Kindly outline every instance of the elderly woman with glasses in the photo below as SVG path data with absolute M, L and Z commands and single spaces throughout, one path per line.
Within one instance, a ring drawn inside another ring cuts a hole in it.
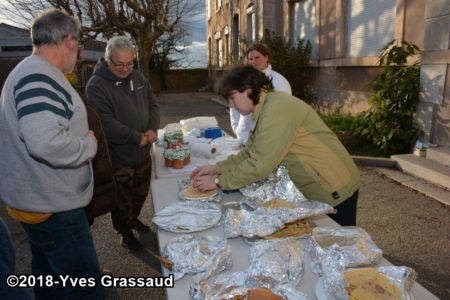
M 124 36 L 116 36 L 109 40 L 105 52 L 105 58 L 100 60 L 96 66 L 93 74 L 86 87 L 87 98 L 94 108 L 99 112 L 102 119 L 104 129 L 112 155 L 112 161 L 118 185 L 118 206 L 111 214 L 114 229 L 121 235 L 121 245 L 131 251 L 143 250 L 143 246 L 133 234 L 132 229 L 142 232 L 150 232 L 149 227 L 141 222 L 138 217 L 148 193 L 150 183 L 151 167 L 150 150 L 151 144 L 157 140 L 157 130 L 159 126 L 159 110 L 152 90 L 148 81 L 143 74 L 133 68 L 133 62 L 135 58 L 135 48 L 131 40 Z
M 219 88 L 220 94 L 229 101 L 230 105 L 236 109 L 244 116 L 251 114 L 255 125 L 243 150 L 214 165 L 200 167 L 194 170 L 191 175 L 194 186 L 201 191 L 215 189 L 218 185 L 224 190 L 233 190 L 241 188 L 267 176 L 279 165 L 283 165 L 287 168 L 292 181 L 307 198 L 327 203 L 338 209 L 337 215 L 333 216 L 340 225 L 356 225 L 356 207 L 360 182 L 359 170 L 342 144 L 311 107 L 301 100 L 286 93 L 274 91 L 271 79 L 261 72 L 250 66 L 243 66 L 235 69 L 225 76 Z

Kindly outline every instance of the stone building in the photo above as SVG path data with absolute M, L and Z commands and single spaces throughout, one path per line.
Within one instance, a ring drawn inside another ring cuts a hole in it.
M 367 108 L 367 102 L 370 92 L 367 88 L 367 83 L 379 70 L 377 56 L 380 49 L 393 38 L 415 43 L 422 50 L 421 89 L 421 100 L 416 118 L 425 139 L 430 142 L 445 146 L 450 146 L 450 78 L 449 74 L 450 54 L 449 46 L 450 32 L 450 1 L 446 0 L 260 0 L 207 0 L 207 21 L 208 63 L 212 77 L 234 64 L 245 62 L 245 48 L 254 41 L 260 40 L 268 32 L 274 32 L 284 37 L 291 45 L 299 39 L 309 40 L 312 45 L 312 62 L 311 83 L 317 96 L 322 103 L 338 108 L 344 111 L 358 112 Z

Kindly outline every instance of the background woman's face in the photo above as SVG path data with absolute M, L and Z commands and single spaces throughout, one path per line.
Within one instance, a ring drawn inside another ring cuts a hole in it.
M 238 90 L 232 90 L 228 99 L 231 107 L 232 107 L 239 111 L 239 113 L 243 115 L 247 115 L 253 112 L 254 110 L 254 106 L 253 102 L 248 96 L 250 89 L 248 89 L 240 93 Z
M 250 64 L 256 69 L 260 71 L 264 70 L 268 66 L 269 60 L 268 56 L 265 56 L 256 50 L 253 50 L 248 53 L 248 59 Z

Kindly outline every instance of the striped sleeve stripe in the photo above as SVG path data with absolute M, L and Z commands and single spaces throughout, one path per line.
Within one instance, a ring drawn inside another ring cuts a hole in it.
M 58 83 L 53 79 L 47 75 L 41 74 L 35 73 L 37 74 L 33 74 L 26 76 L 20 80 L 14 88 L 14 94 L 19 89 L 30 83 L 35 82 L 44 82 L 48 84 L 54 88 L 56 90 L 62 93 L 66 99 L 69 104 L 73 104 L 72 101 L 71 95 Z
M 64 117 L 69 119 L 72 117 L 73 113 L 69 108 L 66 102 L 62 99 L 55 93 L 51 91 L 44 88 L 34 88 L 22 92 L 18 94 L 15 98 L 16 104 L 16 108 L 19 104 L 19 103 L 25 100 L 36 97 L 44 97 L 50 99 L 63 105 L 66 113 Z
M 65 111 L 47 103 L 35 103 L 37 104 L 32 104 L 24 107 L 18 110 L 18 117 L 19 119 L 23 117 L 24 116 L 39 112 L 46 111 L 50 111 L 64 118 L 66 118 L 66 113 Z

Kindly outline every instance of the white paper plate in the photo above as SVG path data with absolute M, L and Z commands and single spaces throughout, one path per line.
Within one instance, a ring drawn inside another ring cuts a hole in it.
M 218 223 L 222 216 L 222 210 L 220 206 L 209 202 L 193 201 L 187 201 L 185 202 L 179 202 L 173 203 L 156 212 L 152 220 L 158 227 L 164 230 L 174 232 L 192 232 L 201 231 L 212 227 Z

